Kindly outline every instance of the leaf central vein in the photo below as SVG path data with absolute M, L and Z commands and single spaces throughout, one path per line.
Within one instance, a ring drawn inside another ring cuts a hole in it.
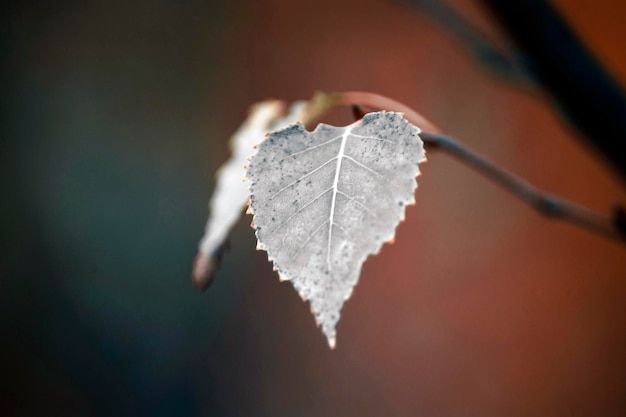
M 345 152 L 345 145 L 352 129 L 347 127 L 346 130 L 343 134 L 339 152 L 337 156 L 337 164 L 332 189 L 333 190 L 331 204 L 328 236 L 327 249 L 327 264 L 329 271 L 332 270 L 331 263 L 331 251 L 332 235 L 334 220 L 335 208 L 338 190 L 339 177 L 342 163 Z

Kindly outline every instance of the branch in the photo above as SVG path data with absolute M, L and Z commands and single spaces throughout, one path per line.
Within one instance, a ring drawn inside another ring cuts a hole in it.
M 420 136 L 425 144 L 451 155 L 513 194 L 541 214 L 549 218 L 562 220 L 600 235 L 626 244 L 626 216 L 622 208 L 617 208 L 612 218 L 554 195 L 543 192 L 524 180 L 451 138 L 440 133 L 440 129 L 417 112 L 403 104 L 383 96 L 362 92 L 348 92 L 346 93 L 336 93 L 335 96 L 341 96 L 335 102 L 353 106 L 353 112 L 357 117 L 363 114 L 361 105 L 383 109 L 404 112 L 407 119 L 422 129 Z
M 535 82 L 521 64 L 522 58 L 518 51 L 511 48 L 505 49 L 498 47 L 483 30 L 478 27 L 449 5 L 443 0 L 402 0 L 416 9 L 421 10 L 437 23 L 450 35 L 456 39 L 485 69 L 515 85 L 527 88 L 535 85 Z
M 543 0 L 483 0 L 483 2 L 499 21 L 506 32 L 525 56 L 528 69 L 551 96 L 566 117 L 622 178 L 626 181 L 626 153 L 622 151 L 621 143 L 626 139 L 626 98 L 618 85 L 601 67 L 580 42 L 567 24 L 560 17 L 557 11 Z
M 611 218 L 580 205 L 563 199 L 555 195 L 546 193 L 538 189 L 521 178 L 500 167 L 486 158 L 478 154 L 451 138 L 444 135 L 422 132 L 420 136 L 424 143 L 449 154 L 477 171 L 495 183 L 513 194 L 540 214 L 552 219 L 559 219 L 620 242 L 626 245 L 626 234 L 619 226 L 617 218 Z

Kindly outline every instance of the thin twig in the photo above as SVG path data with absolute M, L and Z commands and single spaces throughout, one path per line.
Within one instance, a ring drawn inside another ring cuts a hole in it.
M 563 199 L 555 195 L 546 193 L 538 189 L 521 178 L 504 169 L 451 138 L 444 135 L 422 132 L 420 136 L 424 143 L 451 155 L 472 168 L 519 198 L 542 215 L 554 219 L 559 219 L 576 225 L 598 234 L 626 243 L 625 237 L 616 226 L 614 220 L 609 217 L 572 202 Z
M 614 239 L 626 245 L 626 236 L 623 225 L 618 219 L 607 216 L 552 194 L 546 193 L 538 189 L 524 180 L 451 138 L 441 133 L 440 129 L 416 111 L 401 103 L 386 97 L 365 92 L 349 92 L 336 94 L 342 98 L 336 102 L 352 106 L 354 115 L 362 114 L 362 109 L 354 109 L 362 105 L 383 109 L 403 112 L 408 120 L 422 129 L 420 136 L 425 144 L 451 155 L 510 192 L 541 214 L 549 218 L 562 220 L 608 238 Z

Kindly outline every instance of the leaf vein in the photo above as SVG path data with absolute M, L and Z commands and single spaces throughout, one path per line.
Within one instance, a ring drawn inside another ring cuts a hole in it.
M 343 157 L 349 160 L 359 166 L 376 175 L 382 178 L 386 178 L 383 175 L 372 169 L 362 163 L 351 157 L 347 155 L 343 155 Z
M 397 143 L 392 141 L 380 138 L 369 136 L 364 136 L 353 133 L 349 134 L 357 138 L 363 139 L 367 139 L 376 140 L 380 141 L 393 144 L 393 145 L 397 145 Z
M 280 189 L 280 190 L 270 197 L 270 199 L 272 199 L 293 185 L 308 177 L 312 175 L 321 169 L 328 164 L 337 159 L 337 157 L 333 157 L 327 161 L 310 172 L 293 181 L 287 185 Z
M 300 245 L 297 251 L 293 255 L 294 259 L 296 257 L 313 238 L 317 232 L 323 228 L 330 220 L 326 220 L 323 222 L 318 226 L 313 231 L 309 233 L 309 237 Z
M 292 219 L 305 209 L 314 203 L 318 200 L 325 194 L 333 189 L 332 186 L 321 193 L 308 203 L 299 208 L 298 210 L 289 217 L 270 232 L 270 233 L 274 233 L 275 232 L 290 221 Z
M 355 203 L 370 213 L 373 217 L 378 217 L 372 210 L 362 203 L 355 198 L 340 190 L 337 190 L 337 192 L 347 198 L 350 202 L 354 202 Z
M 337 140 L 343 136 L 339 135 L 323 143 L 306 148 L 300 151 L 295 152 L 278 161 L 272 163 L 271 165 L 278 164 L 294 156 L 295 156 L 317 149 L 333 142 Z

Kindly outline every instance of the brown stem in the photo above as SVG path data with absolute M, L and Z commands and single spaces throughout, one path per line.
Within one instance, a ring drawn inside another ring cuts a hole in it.
M 626 244 L 626 238 L 616 225 L 613 219 L 609 217 L 572 202 L 563 199 L 557 196 L 541 191 L 521 178 L 502 168 L 486 158 L 478 154 L 451 138 L 440 134 L 424 133 L 419 135 L 425 143 L 445 152 L 471 167 L 486 177 L 513 194 L 541 214 L 552 219 L 558 219 L 569 222 L 593 232 Z
M 380 95 L 367 92 L 353 91 L 347 92 L 337 93 L 337 101 L 339 105 L 361 105 L 381 109 L 400 112 L 404 113 L 405 118 L 410 121 L 424 131 L 435 133 L 439 133 L 442 131 L 438 127 L 416 111 L 404 104 L 390 98 Z

